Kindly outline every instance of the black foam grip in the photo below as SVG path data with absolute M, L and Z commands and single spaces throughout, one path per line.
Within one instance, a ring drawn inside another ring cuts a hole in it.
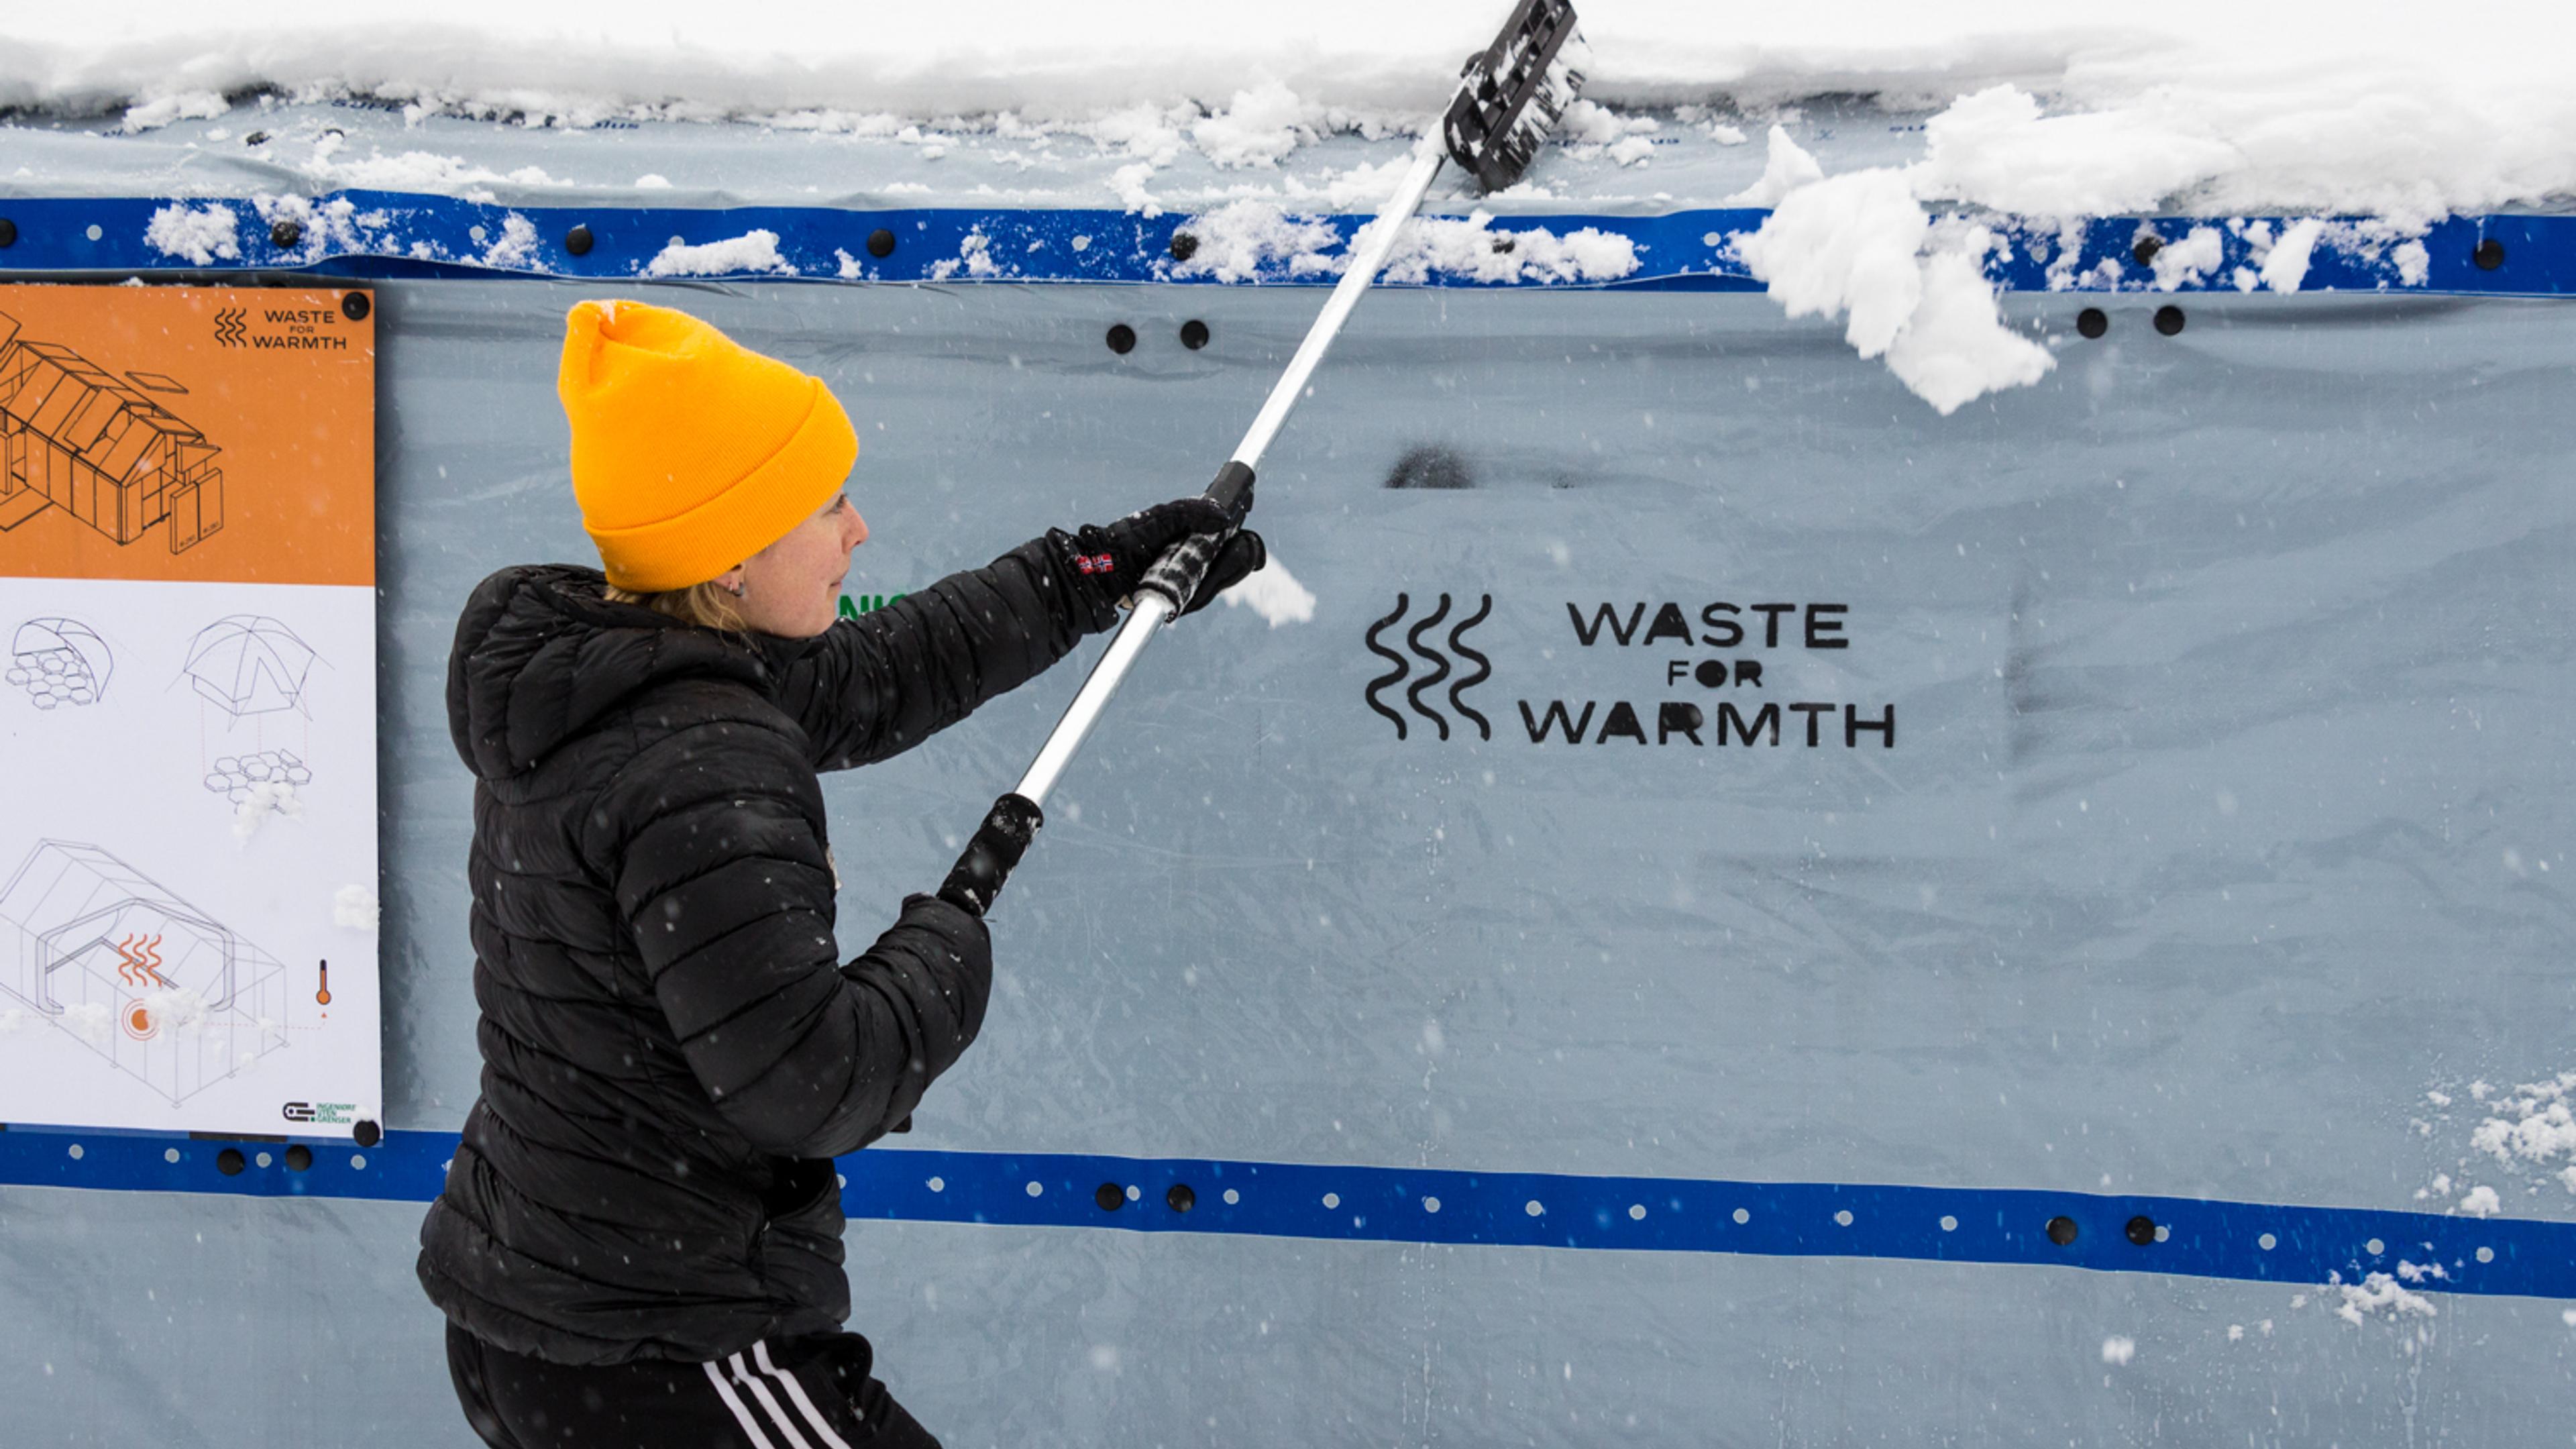
M 938 896 L 981 918 L 988 910 L 1044 821 L 1041 808 L 1032 801 L 1014 792 L 1000 795 L 937 892 Z
M 1169 599 L 1176 615 L 1188 608 L 1218 551 L 1249 514 L 1254 499 L 1254 471 L 1240 462 L 1231 460 L 1222 467 L 1203 495 L 1224 509 L 1230 522 L 1226 533 L 1193 535 L 1168 550 L 1149 568 L 1138 586 Z

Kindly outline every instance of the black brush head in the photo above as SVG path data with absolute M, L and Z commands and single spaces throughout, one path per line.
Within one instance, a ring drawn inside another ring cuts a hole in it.
M 1449 155 L 1474 175 L 1487 193 L 1507 188 L 1521 179 L 1554 126 L 1579 94 L 1584 78 L 1580 68 L 1586 57 L 1571 0 L 1521 0 L 1491 47 L 1470 57 L 1442 125 Z

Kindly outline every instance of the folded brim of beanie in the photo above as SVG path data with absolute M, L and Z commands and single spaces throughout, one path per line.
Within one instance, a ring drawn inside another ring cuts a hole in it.
M 616 530 L 587 529 L 601 555 L 609 583 L 642 594 L 684 588 L 716 578 L 778 540 L 817 511 L 844 487 L 859 450 L 856 434 L 843 408 L 820 381 L 812 381 L 813 400 L 804 419 L 781 447 L 741 479 L 698 506 L 666 519 Z

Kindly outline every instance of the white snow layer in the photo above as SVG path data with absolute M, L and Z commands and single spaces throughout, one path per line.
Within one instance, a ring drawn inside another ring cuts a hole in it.
M 2305 215 L 2222 280 L 2243 290 L 2298 291 L 2315 247 L 2358 239 L 2411 284 L 2426 275 L 2422 229 L 2442 217 L 2576 197 L 2576 90 L 2562 74 L 2576 47 L 2576 6 L 2530 7 L 2473 22 L 2428 16 L 2411 0 L 2171 0 L 2149 7 L 2010 0 L 1946 7 L 1891 0 L 1711 11 L 1702 0 L 1589 0 L 1587 97 L 1568 110 L 1557 144 L 1653 176 L 1654 107 L 1724 143 L 1743 139 L 1733 120 L 1772 122 L 1764 175 L 1730 202 L 1778 210 L 1738 251 L 1792 314 L 1844 318 L 1850 341 L 1942 413 L 2049 371 L 2047 349 L 2004 326 L 1982 272 L 1997 236 L 1930 212 L 2066 219 L 2156 212 L 2235 220 L 2265 212 Z M 368 12 L 336 0 L 270 0 L 256 24 L 214 29 L 203 7 L 174 0 L 103 0 L 82 6 L 20 6 L 0 23 L 0 106 L 121 115 L 128 130 L 217 114 L 222 97 L 267 89 L 292 98 L 362 96 L 400 102 L 409 120 L 445 113 L 581 127 L 612 119 L 749 120 L 784 130 L 880 137 L 940 157 L 963 131 L 1083 137 L 1119 163 L 1105 186 L 1128 211 L 1161 214 L 1155 176 L 1187 151 L 1290 204 L 1373 205 L 1395 183 L 1399 162 L 1311 180 L 1286 172 L 1295 151 L 1329 133 L 1419 133 L 1434 120 L 1463 54 L 1490 39 L 1500 1 L 1404 7 L 1363 0 L 1198 10 L 1176 25 L 1166 5 L 1009 0 L 868 14 L 806 0 L 714 8 L 695 0 L 628 0 L 611 13 L 558 0 L 446 0 L 423 15 Z M 1496 233 L 1478 218 L 1422 223 L 1399 248 L 1388 276 L 1598 282 L 1636 270 L 1625 241 L 1585 231 Z M 1343 253 L 1310 222 L 1250 201 L 1204 217 L 1213 245 L 1176 272 L 1230 281 L 1333 273 Z M 1801 99 L 1830 93 L 1931 110 L 1918 160 L 1830 177 L 1793 139 Z M 472 190 L 494 173 L 427 152 L 315 161 L 327 183 Z M 664 250 L 647 275 L 696 276 L 790 270 L 767 232 Z M 171 208 L 153 219 L 152 244 L 201 265 L 238 250 L 221 208 Z M 2154 284 L 2169 290 L 2215 273 L 2220 234 L 2202 227 L 2153 258 Z M 535 240 L 506 227 L 480 260 L 498 268 L 530 265 Z M 1010 274 L 971 244 L 944 274 Z
M 1071 6 L 1036 0 L 872 10 L 861 23 L 821 0 L 717 8 L 695 0 L 626 0 L 611 11 L 561 0 L 451 0 L 406 12 L 329 0 L 268 0 L 253 23 L 222 24 L 202 5 L 175 0 L 99 0 L 79 6 L 16 5 L 0 23 L 0 106 L 116 114 L 138 129 L 205 114 L 222 95 L 371 96 L 430 113 L 519 116 L 576 124 L 649 113 L 894 135 L 929 118 L 995 117 L 1088 123 L 1106 146 L 1123 126 L 1149 172 L 1188 145 L 1223 167 L 1269 167 L 1324 130 L 1392 124 L 1418 130 L 1445 97 L 1461 55 L 1487 42 L 1507 5 L 1481 0 L 1403 7 L 1372 0 L 1303 0 L 1296 6 L 1201 7 L 1176 24 L 1169 6 L 1126 0 Z M 2152 7 L 1990 0 L 1972 7 L 1894 0 L 1710 10 L 1703 0 L 1590 0 L 1581 19 L 1591 52 L 1587 100 L 1625 108 L 1720 102 L 1770 118 L 1784 103 L 1822 94 L 1872 94 L 1893 105 L 1951 107 L 1927 133 L 1925 196 L 2035 215 L 2114 214 L 2164 207 L 2222 216 L 2272 211 L 2416 218 L 2495 208 L 2576 191 L 2576 91 L 2562 76 L 2576 42 L 2576 6 L 2526 7 L 2476 19 L 2428 16 L 2414 0 L 2166 0 Z M 1570 114 L 1566 143 L 1616 149 L 1654 128 L 1596 105 Z
M 353 883 L 340 887 L 334 896 L 333 917 L 334 926 L 365 931 L 374 931 L 379 928 L 380 904 L 374 891 L 363 885 Z

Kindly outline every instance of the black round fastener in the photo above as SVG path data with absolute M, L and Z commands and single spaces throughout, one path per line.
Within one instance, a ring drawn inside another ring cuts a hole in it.
M 1113 1182 L 1104 1182 L 1094 1191 L 1094 1200 L 1103 1211 L 1115 1211 L 1125 1204 L 1126 1198 L 1125 1190 L 1118 1184 Z
M 2078 333 L 2086 339 L 2097 339 L 2105 335 L 2108 329 L 2107 313 L 2096 307 L 2086 307 L 2079 312 L 2076 322 Z
M 1203 320 L 1191 319 L 1184 322 L 1179 331 L 1179 339 L 1187 349 L 1196 350 L 1203 348 L 1210 340 L 1210 330 Z
M 313 1154 L 308 1146 L 299 1143 L 290 1145 L 283 1154 L 285 1164 L 291 1171 L 302 1172 L 309 1169 L 313 1160 Z
M 302 231 L 300 224 L 290 219 L 281 219 L 272 224 L 270 235 L 273 246 L 282 250 L 292 249 L 298 246 L 302 238 Z
M 372 1120 L 362 1120 L 355 1124 L 353 1131 L 353 1139 L 360 1148 L 372 1148 L 378 1145 L 383 1135 L 380 1126 Z
M 2178 335 L 2185 329 L 2186 317 L 2182 308 L 2169 304 L 2158 309 L 2153 318 L 2153 325 L 2159 333 L 2168 337 Z
M 218 1153 L 216 1159 L 216 1165 L 220 1173 L 227 1176 L 240 1175 L 245 1169 L 247 1163 L 240 1149 L 227 1147 Z
M 2131 1218 L 2125 1226 L 2125 1235 L 2131 1243 L 2142 1247 L 2151 1245 L 2157 1241 L 2158 1226 L 2150 1216 L 2139 1215 Z
M 1137 337 L 1133 328 L 1124 322 L 1111 325 L 1106 335 L 1106 343 L 1113 352 L 1123 355 L 1131 351 L 1136 344 Z
M 13 245 L 17 238 L 17 229 L 14 222 L 4 217 L 0 217 L 0 249 Z
M 1516 248 L 1516 237 L 1508 233 L 1497 233 L 1492 236 L 1489 243 L 1490 249 L 1494 254 L 1512 254 Z
M 1185 1184 L 1175 1184 L 1166 1191 L 1166 1203 L 1174 1212 L 1188 1213 L 1195 1205 L 1196 1200 L 1194 1190 Z
M 343 295 L 340 308 L 349 321 L 362 321 L 370 315 L 373 306 L 367 293 L 360 291 L 352 291 Z
M 2133 245 L 2132 254 L 2136 263 L 2141 266 L 2149 266 L 2163 246 L 2161 238 L 2152 234 L 2139 236 Z
M 1192 234 L 1185 232 L 1176 232 L 1170 241 L 1169 248 L 1172 256 L 1177 260 L 1186 262 L 1194 255 L 1198 247 L 1198 239 Z
M 881 259 L 891 255 L 896 248 L 897 238 L 891 229 L 879 228 L 872 231 L 866 240 L 866 250 L 873 256 Z
M 592 250 L 595 240 L 594 235 L 586 224 L 576 224 L 567 231 L 564 240 L 565 251 L 576 257 L 586 255 Z
M 244 140 L 245 146 L 255 148 L 268 142 L 271 138 L 270 133 L 264 130 L 255 130 L 245 135 Z
M 2045 1232 L 2050 1241 L 2059 1246 L 2073 1245 L 2078 1236 L 2078 1226 L 2071 1217 L 2061 1215 L 2050 1218 L 2045 1227 Z
M 2506 251 L 2502 242 L 2496 238 L 2490 237 L 2481 240 L 2473 250 L 2472 261 L 2481 270 L 2493 271 L 2501 267 L 2505 259 Z

